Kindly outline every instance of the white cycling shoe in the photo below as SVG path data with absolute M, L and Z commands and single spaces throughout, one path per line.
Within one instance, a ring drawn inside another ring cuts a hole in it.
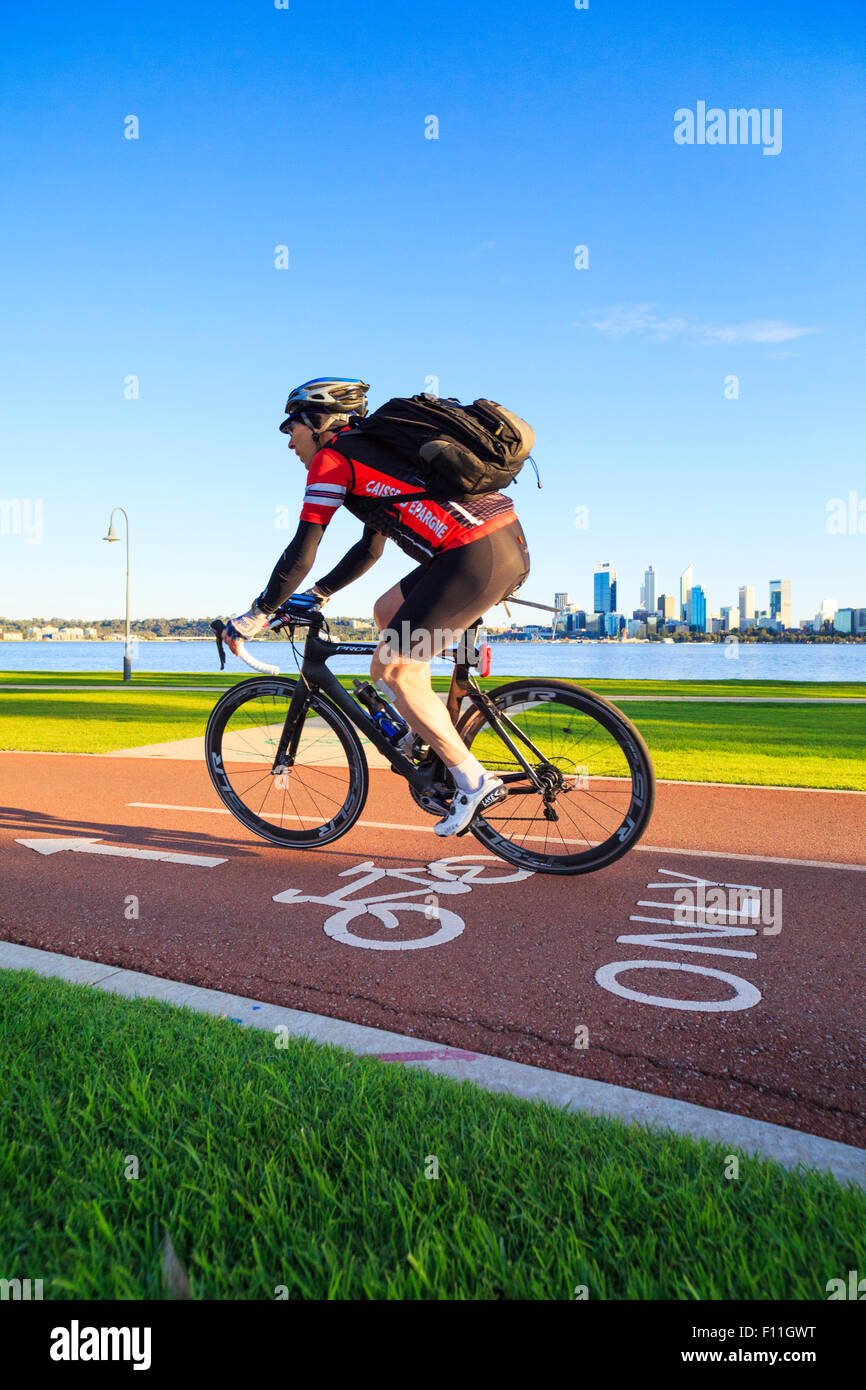
M 477 790 L 468 793 L 458 789 L 454 793 L 447 815 L 434 826 L 435 833 L 440 836 L 462 835 L 467 831 L 476 814 L 507 798 L 508 792 L 502 781 L 492 773 L 485 772 L 481 785 Z

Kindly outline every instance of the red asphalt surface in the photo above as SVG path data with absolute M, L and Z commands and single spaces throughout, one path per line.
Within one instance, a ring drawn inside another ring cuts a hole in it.
M 866 873 L 844 868 L 773 863 L 773 857 L 866 867 L 866 794 L 661 785 L 654 815 L 640 847 L 606 870 L 578 877 L 526 876 L 494 858 L 470 836 L 440 840 L 404 785 L 389 770 L 371 771 L 371 792 L 361 820 L 343 840 L 312 852 L 278 849 L 252 835 L 225 812 L 201 764 L 174 760 L 4 753 L 0 755 L 0 936 L 8 941 L 111 964 L 559 1071 L 589 1077 L 791 1127 L 866 1147 Z M 767 890 L 765 920 L 724 938 L 697 927 L 698 940 L 624 944 L 623 935 L 689 931 L 671 920 L 676 874 Z M 17 842 L 19 838 L 97 836 L 106 844 L 226 858 L 212 868 L 66 851 L 45 856 Z M 653 966 L 612 973 L 614 984 L 667 1002 L 622 997 L 597 980 L 596 971 L 623 961 L 653 961 Z M 426 948 L 370 949 L 363 941 L 405 942 L 458 932 Z M 706 1004 L 733 999 L 749 1006 L 715 1011 L 674 1007 L 677 1001 Z M 365 911 L 361 899 L 400 899 L 415 906 Z M 781 931 L 769 920 L 774 890 L 781 892 Z M 272 901 L 287 890 L 322 901 Z M 138 897 L 138 918 L 127 918 L 129 895 Z M 720 852 L 723 858 L 674 852 L 687 849 Z M 208 810 L 136 807 L 135 802 Z M 430 871 L 428 864 L 453 858 L 457 863 Z M 759 855 L 753 863 L 725 856 Z

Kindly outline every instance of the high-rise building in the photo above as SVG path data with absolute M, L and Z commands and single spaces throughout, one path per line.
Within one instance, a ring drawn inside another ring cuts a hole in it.
M 819 631 L 824 621 L 828 621 L 832 623 L 839 606 L 837 600 L 825 598 L 822 601 L 821 607 L 814 621 L 814 628 Z
M 616 572 L 611 570 L 609 563 L 597 564 L 594 576 L 594 612 L 599 613 L 609 613 L 615 610 L 616 602 Z
M 693 586 L 690 591 L 688 608 L 689 612 L 688 620 L 689 626 L 701 632 L 707 632 L 707 611 L 706 596 L 701 586 Z
M 680 616 L 682 620 L 688 622 L 689 608 L 689 597 L 692 585 L 693 571 L 693 565 L 689 564 L 681 576 L 680 583 Z
M 646 569 L 640 591 L 640 607 L 649 613 L 656 610 L 656 577 L 652 564 Z
M 833 622 L 834 630 L 841 634 L 852 634 L 854 630 L 854 626 L 855 610 L 851 608 L 839 608 L 834 616 Z
M 567 592 L 557 592 L 554 597 L 554 604 L 556 609 L 560 612 L 566 612 L 568 609 L 568 596 Z
M 753 586 L 747 585 L 739 587 L 739 604 L 740 628 L 746 627 L 749 623 L 753 623 L 755 618 L 755 609 L 754 590 Z
M 781 623 L 784 629 L 792 627 L 791 580 L 770 580 L 770 617 Z
M 721 618 L 723 626 L 722 630 L 727 631 L 733 631 L 738 629 L 739 625 L 739 611 L 738 607 L 732 606 L 723 606 L 720 611 Z
M 676 616 L 676 603 L 673 595 L 661 594 L 658 598 L 656 606 L 656 611 L 660 612 L 664 620 L 674 619 Z

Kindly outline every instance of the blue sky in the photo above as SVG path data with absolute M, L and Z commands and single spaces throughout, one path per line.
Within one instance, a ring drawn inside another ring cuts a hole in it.
M 771 577 L 792 579 L 794 620 L 813 614 L 824 596 L 866 606 L 866 534 L 827 534 L 827 502 L 854 493 L 866 505 L 863 433 L 864 17 L 861 4 L 749 3 L 567 3 L 416 6 L 269 2 L 67 6 L 56 1 L 6 16 L 0 81 L 6 95 L 0 161 L 3 195 L 2 498 L 42 500 L 42 535 L 0 534 L 0 613 L 10 617 L 120 615 L 123 602 L 122 549 L 101 543 L 112 505 L 131 515 L 133 617 L 242 612 L 262 587 L 293 530 L 305 475 L 277 429 L 288 388 L 313 375 L 360 375 L 372 384 L 371 404 L 439 382 L 440 394 L 501 399 L 534 423 L 543 489 L 526 468 L 513 494 L 533 555 L 526 595 L 550 603 L 556 589 L 591 605 L 594 563 L 608 560 L 619 574 L 621 609 L 631 613 L 648 562 L 668 593 L 689 561 L 715 612 L 749 582 L 764 609 Z M 697 106 L 782 108 L 782 152 L 766 156 L 759 145 L 676 145 L 673 112 Z M 376 568 L 332 602 L 332 610 L 360 616 L 412 563 L 390 544 Z M 324 573 L 357 538 L 359 523 L 344 513 L 331 524 L 310 579 Z M 275 246 L 289 246 L 289 269 L 274 269 Z M 140 139 L 124 139 L 126 116 L 139 117 Z M 574 268 L 577 244 L 589 247 L 589 269 Z M 727 376 L 739 377 L 739 399 L 725 399 Z M 425 139 L 427 116 L 438 116 L 439 139 Z M 139 378 L 139 399 L 123 397 L 129 375 Z M 289 507 L 290 530 L 274 526 L 279 506 Z M 588 508 L 588 530 L 574 527 L 579 506 Z

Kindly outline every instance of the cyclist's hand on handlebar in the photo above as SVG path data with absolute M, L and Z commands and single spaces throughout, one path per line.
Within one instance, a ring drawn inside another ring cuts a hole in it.
M 291 596 L 284 606 L 290 611 L 301 612 L 319 609 L 328 601 L 326 597 L 318 593 L 313 587 L 305 591 L 296 593 Z
M 229 620 L 222 634 L 222 640 L 227 647 L 237 656 L 237 646 L 239 642 L 255 636 L 266 629 L 272 615 L 262 613 L 254 603 L 252 610 L 236 618 Z

